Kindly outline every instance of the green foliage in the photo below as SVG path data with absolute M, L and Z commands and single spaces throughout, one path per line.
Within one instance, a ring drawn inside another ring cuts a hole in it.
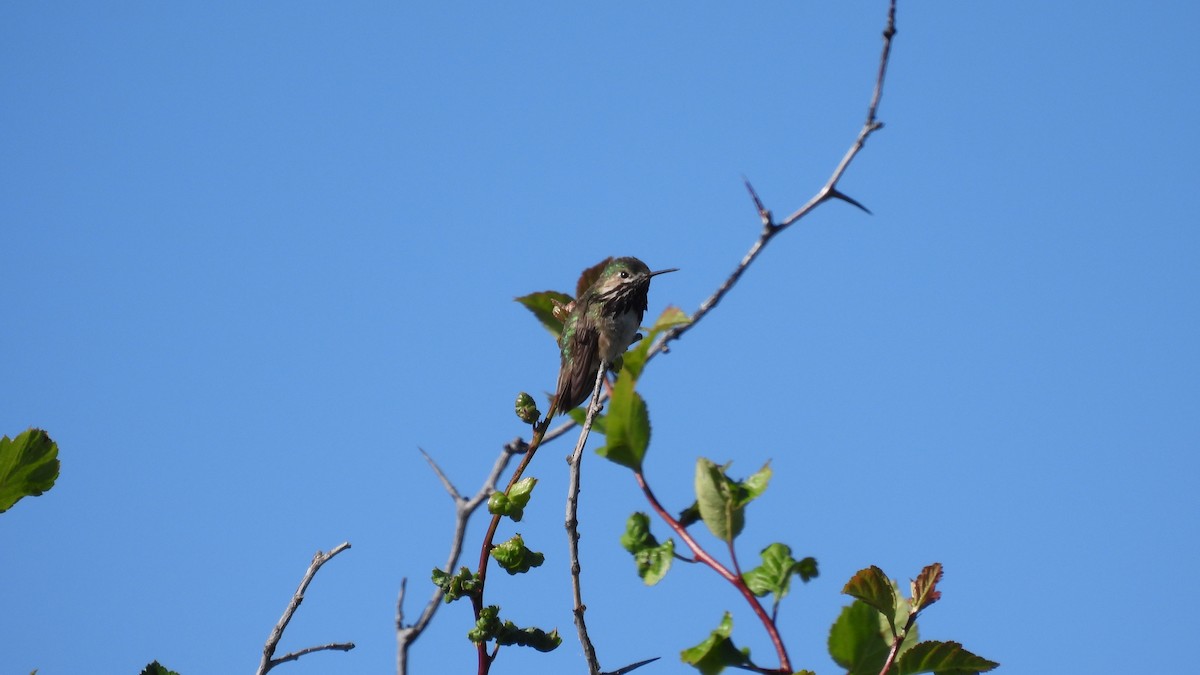
M 499 616 L 499 606 L 491 605 L 483 608 L 474 628 L 468 632 L 468 638 L 475 643 L 482 643 L 494 639 L 498 645 L 512 645 L 532 647 L 542 652 L 548 652 L 558 647 L 562 641 L 556 629 L 548 633 L 540 629 L 532 627 L 520 628 L 510 621 L 500 621 Z
M 544 554 L 528 549 L 525 545 L 522 536 L 518 533 L 506 541 L 495 546 L 491 551 L 491 555 L 505 571 L 512 575 L 528 572 L 530 568 L 540 566 L 544 561 Z
M 934 673 L 948 675 L 965 675 L 986 672 L 996 668 L 999 664 L 971 653 L 956 642 L 927 641 L 915 645 L 901 656 L 897 662 L 897 675 L 915 675 L 919 673 Z
M 878 675 L 890 650 L 890 631 L 887 623 L 876 609 L 859 600 L 844 608 L 831 628 L 828 640 L 828 650 L 834 661 L 847 670 L 847 675 Z
M 156 661 L 154 661 L 146 666 L 140 675 L 179 675 L 177 672 L 169 670 Z
M 646 405 L 640 396 L 634 389 L 634 378 L 629 375 L 628 371 L 622 371 L 615 385 L 609 402 L 605 433 L 606 444 L 596 451 L 609 460 L 638 472 L 640 472 L 650 437 L 650 424 Z
M 6 436 L 0 437 L 0 513 L 6 511 L 24 496 L 39 496 L 53 486 L 59 474 L 61 464 L 57 458 L 58 447 L 43 430 L 31 428 L 11 439 Z
M 564 321 L 555 314 L 556 305 L 564 305 L 572 301 L 571 296 L 555 291 L 542 291 L 515 298 L 515 300 L 531 311 L 542 325 L 558 340 L 561 335 Z
M 858 599 L 845 609 L 830 631 L 829 650 L 835 661 L 854 675 L 879 672 L 893 644 L 900 640 L 894 672 L 900 675 L 914 675 L 918 673 L 936 673 L 944 675 L 966 675 L 990 671 L 1000 665 L 965 650 L 959 643 L 937 641 L 919 642 L 916 616 L 941 597 L 936 585 L 941 581 L 943 570 L 939 562 L 925 567 L 911 585 L 912 598 L 901 597 L 895 584 L 877 567 L 872 566 L 856 573 L 842 591 Z
M 520 480 L 504 493 L 496 492 L 489 497 L 488 504 L 488 510 L 490 514 L 506 516 L 517 522 L 523 518 L 524 507 L 528 504 L 537 481 L 534 477 L 527 477 Z
M 629 372 L 635 380 L 641 377 L 649 351 L 660 334 L 670 329 L 690 323 L 692 319 L 678 307 L 668 306 L 645 334 L 642 339 L 623 355 L 623 369 Z
M 896 635 L 896 616 L 898 605 L 897 597 L 892 581 L 875 565 L 857 572 L 845 585 L 842 592 L 858 599 L 875 609 L 887 619 L 892 634 Z
M 591 428 L 593 432 L 607 436 L 607 423 L 606 414 L 599 413 L 594 416 Z M 567 414 L 573 421 L 581 427 L 586 423 L 587 405 L 570 410 Z
M 769 593 L 774 594 L 774 602 L 776 606 L 789 592 L 791 577 L 797 574 L 804 583 L 819 575 L 815 558 L 807 557 L 800 561 L 793 560 L 790 547 L 780 543 L 773 543 L 761 551 L 762 564 L 744 574 L 743 578 L 752 592 L 757 596 L 761 597 Z
M 660 544 L 650 531 L 649 516 L 639 512 L 631 515 L 627 522 L 626 530 L 621 539 L 622 546 L 633 555 L 639 576 L 647 586 L 655 585 L 663 578 L 670 568 L 674 555 L 674 542 L 670 539 Z
M 478 578 L 467 567 L 462 566 L 457 574 L 451 575 L 437 568 L 432 571 L 432 582 L 443 591 L 443 601 L 447 604 L 461 598 L 471 596 L 478 591 Z
M 765 491 L 771 475 L 769 463 L 753 475 L 742 481 L 735 481 L 726 474 L 727 465 L 723 467 L 703 458 L 697 460 L 695 479 L 695 489 L 700 516 L 714 536 L 729 543 L 741 532 L 744 525 L 744 509 L 747 504 Z
M 725 612 L 722 621 L 702 643 L 681 652 L 681 660 L 697 669 L 704 675 L 717 675 L 727 667 L 736 667 L 753 668 L 749 648 L 738 649 L 730 638 L 733 622 L 730 614 Z

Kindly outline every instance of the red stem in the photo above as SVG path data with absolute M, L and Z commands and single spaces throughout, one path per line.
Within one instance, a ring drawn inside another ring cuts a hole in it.
M 736 588 L 746 600 L 763 625 L 776 649 L 780 664 L 779 673 L 793 673 L 786 649 L 774 623 L 739 574 L 735 574 L 706 552 L 677 520 L 663 508 L 654 495 L 640 470 L 633 472 L 639 486 L 657 514 L 687 545 L 697 560 L 708 566 Z
M 484 606 L 483 597 L 485 586 L 489 554 L 494 547 L 493 540 L 502 516 L 494 513 L 488 528 L 481 548 L 476 576 L 478 592 L 471 595 L 472 604 L 476 621 L 480 618 Z M 504 492 L 507 493 L 520 478 L 540 446 L 557 408 L 557 402 L 551 404 L 551 408 L 544 418 L 537 426 L 521 462 L 512 475 Z M 477 646 L 477 675 L 486 675 L 499 650 L 499 644 L 489 656 L 486 642 L 479 642 Z

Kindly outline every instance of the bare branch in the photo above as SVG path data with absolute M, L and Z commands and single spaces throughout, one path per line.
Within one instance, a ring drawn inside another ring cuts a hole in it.
M 573 612 L 580 641 L 583 648 L 590 675 L 600 675 L 600 667 L 596 653 L 587 631 L 584 616 L 586 609 L 582 599 L 578 545 L 579 538 L 577 514 L 578 497 L 580 486 L 582 456 L 595 416 L 600 408 L 600 396 L 608 364 L 602 362 L 598 370 L 585 421 L 573 453 L 569 458 L 570 472 L 565 524 L 568 536 L 570 555 L 570 569 L 572 584 L 574 605 Z
M 728 278 L 704 301 L 693 315 L 691 323 L 673 328 L 665 333 L 647 354 L 647 362 L 657 354 L 667 351 L 668 343 L 679 338 L 692 328 L 718 304 L 737 282 L 745 271 L 757 258 L 772 238 L 810 213 L 819 205 L 831 199 L 845 201 L 869 213 L 865 206 L 841 192 L 837 185 L 851 163 L 863 148 L 868 137 L 884 126 L 877 118 L 878 107 L 880 103 L 893 40 L 896 33 L 895 23 L 896 1 L 891 0 L 886 24 L 883 34 L 883 46 L 871 99 L 868 108 L 866 120 L 850 148 L 840 161 L 827 181 L 810 200 L 780 223 L 776 224 L 771 220 L 771 212 L 765 208 L 747 180 L 746 184 L 764 225 L 762 232 Z
M 284 662 L 295 660 L 306 654 L 318 651 L 331 650 L 349 651 L 355 647 L 354 643 L 333 643 L 321 646 L 310 647 L 286 654 L 278 659 L 274 658 L 274 654 L 286 628 L 304 598 L 304 594 L 315 575 L 324 564 L 338 554 L 351 547 L 350 542 L 344 542 L 327 553 L 319 551 L 315 554 L 297 590 L 293 595 L 283 615 L 272 631 L 264 647 L 257 675 L 264 675 L 277 665 Z
M 648 351 L 647 361 L 669 350 L 669 343 L 680 338 L 715 308 L 762 252 L 772 238 L 810 213 L 819 205 L 832 199 L 844 201 L 870 214 L 867 208 L 838 189 L 839 182 L 872 133 L 884 127 L 877 117 L 893 39 L 896 33 L 895 22 L 896 0 L 891 0 L 883 36 L 883 48 L 865 123 L 851 146 L 820 190 L 806 203 L 780 223 L 775 223 L 772 216 L 747 179 L 745 183 L 763 225 L 762 232 L 732 272 L 694 312 L 690 323 L 667 330 Z M 470 500 L 463 500 L 436 465 L 430 460 L 431 465 L 456 502 L 458 517 L 447 572 L 456 564 L 467 519 L 482 500 L 495 489 L 496 480 L 513 454 L 524 453 L 525 457 L 510 478 L 509 485 L 518 480 L 540 445 L 563 435 L 577 424 L 569 420 L 552 430 L 547 429 L 554 414 L 553 407 L 547 417 L 536 426 L 531 441 L 527 444 L 519 438 L 507 444 L 485 489 Z M 397 607 L 398 674 L 405 675 L 405 655 L 408 647 L 432 617 L 441 598 L 439 589 L 416 624 L 410 628 L 401 627 L 403 612 Z M 487 558 L 500 518 L 494 515 L 481 548 L 477 575 L 482 589 L 487 571 Z M 487 654 L 485 645 L 479 644 L 479 674 L 487 672 L 497 653 Z M 482 608 L 482 592 L 472 599 L 477 618 Z M 727 578 L 735 576 L 718 564 L 713 568 Z M 710 564 L 716 561 L 697 552 L 698 561 Z M 609 398 L 606 391 L 593 400 L 601 403 Z M 582 624 L 582 611 L 576 615 Z M 399 601 L 403 601 L 403 583 Z M 770 621 L 764 612 L 760 618 Z M 583 605 L 577 600 L 577 608 Z
M 459 560 L 469 519 L 481 504 L 495 491 L 497 482 L 514 454 L 526 453 L 527 447 L 519 437 L 505 445 L 479 490 L 469 499 L 463 498 L 434 460 L 422 449 L 418 448 L 455 503 L 455 525 L 448 557 L 443 572 L 452 573 Z M 414 624 L 405 626 L 403 606 L 407 579 L 402 579 L 397 601 L 396 624 L 397 656 L 397 674 L 403 675 L 407 674 L 407 652 L 427 626 L 440 606 L 443 594 L 441 589 L 437 587 Z

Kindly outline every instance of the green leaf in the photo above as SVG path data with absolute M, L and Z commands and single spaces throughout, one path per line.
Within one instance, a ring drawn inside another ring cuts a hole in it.
M 591 428 L 593 432 L 606 435 L 607 423 L 607 416 L 603 413 L 598 413 L 593 419 Z M 573 409 L 567 413 L 574 422 L 581 427 L 586 423 L 586 410 L 587 406 L 582 406 Z
M 451 575 L 436 567 L 432 572 L 432 582 L 443 591 L 443 601 L 447 604 L 463 597 L 468 597 L 476 592 L 478 585 L 478 579 L 467 567 L 462 566 L 457 574 Z
M 562 332 L 563 321 L 554 315 L 555 302 L 563 304 L 571 302 L 572 298 L 564 293 L 553 291 L 541 291 L 514 298 L 518 302 L 530 310 L 546 329 L 558 340 Z
M 494 515 L 507 516 L 518 523 L 523 517 L 523 510 L 530 500 L 532 491 L 537 482 L 537 478 L 527 477 L 520 480 L 504 493 L 496 492 L 489 497 L 488 504 L 488 511 Z
M 644 335 L 642 339 L 624 354 L 623 368 L 628 371 L 635 380 L 642 374 L 649 351 L 660 334 L 672 328 L 690 323 L 692 319 L 678 307 L 668 306 Z
M 810 557 L 798 562 L 792 558 L 790 547 L 780 543 L 773 543 L 761 551 L 762 564 L 742 575 L 750 589 L 756 596 L 761 597 L 769 593 L 773 594 L 776 605 L 785 597 L 789 591 L 791 576 L 800 575 L 803 582 L 817 576 L 816 560 Z
M 863 601 L 881 613 L 888 621 L 893 635 L 897 634 L 895 620 L 898 608 L 897 599 L 892 582 L 881 569 L 875 566 L 858 571 L 847 583 L 842 592 Z
M 702 643 L 681 652 L 681 660 L 697 669 L 704 675 L 717 675 L 727 667 L 753 667 L 749 657 L 750 651 L 748 648 L 737 649 L 730 637 L 733 625 L 731 614 L 725 612 L 722 621 Z
M 647 586 L 655 585 L 663 578 L 670 568 L 674 555 L 674 542 L 670 539 L 660 544 L 650 531 L 649 518 L 645 513 L 633 513 L 627 521 L 626 531 L 621 538 L 621 545 L 633 555 L 639 576 Z
M 741 496 L 739 505 L 743 506 L 764 493 L 767 487 L 772 474 L 768 461 L 761 469 L 747 478 L 741 483 L 744 487 L 744 494 Z
M 713 534 L 727 543 L 740 533 L 744 525 L 744 507 L 764 492 L 771 475 L 769 463 L 744 481 L 733 481 L 726 473 L 726 467 L 720 467 L 709 460 L 700 457 L 697 463 L 695 482 L 697 505 L 701 518 Z
M 474 627 L 468 633 L 468 639 L 472 642 L 477 643 L 483 643 L 494 638 L 501 628 L 502 625 L 498 617 L 499 611 L 499 607 L 495 605 L 489 605 L 482 609 Z
M 925 567 L 915 580 L 911 581 L 911 603 L 914 610 L 919 612 L 940 599 L 941 594 L 936 587 L 943 577 L 943 570 L 940 563 L 934 563 Z
M 731 491 L 731 481 L 725 475 L 722 468 L 705 458 L 699 458 L 696 465 L 695 490 L 701 518 L 714 536 L 723 541 L 730 542 L 741 530 L 744 524 L 744 518 L 741 510 L 735 507 L 735 499 Z
M 6 511 L 24 496 L 39 496 L 53 486 L 59 474 L 61 464 L 57 458 L 58 447 L 42 429 L 31 428 L 17 435 L 15 439 L 10 439 L 6 436 L 0 437 L 0 513 Z
M 179 675 L 177 672 L 169 670 L 156 661 L 153 661 L 144 668 L 140 675 Z
M 876 609 L 861 601 L 856 601 L 845 607 L 831 628 L 828 641 L 829 654 L 837 664 L 846 669 L 849 675 L 878 675 L 890 649 L 890 633 L 887 624 Z
M 686 528 L 702 519 L 701 518 L 698 503 L 694 502 L 681 511 L 677 519 L 681 527 Z
M 481 610 L 480 616 L 475 625 L 468 633 L 468 638 L 476 644 L 495 639 L 498 645 L 506 645 L 529 646 L 543 652 L 551 651 L 561 645 L 561 639 L 556 630 L 548 632 L 532 627 L 520 628 L 510 621 L 499 621 L 499 606 L 489 605 Z
M 633 378 L 623 371 L 618 378 L 609 401 L 606 423 L 606 444 L 597 450 L 598 454 L 609 460 L 636 471 L 640 471 L 650 437 L 650 426 L 647 409 L 645 403 L 635 390 Z
M 918 673 L 935 673 L 949 675 L 963 675 L 986 672 L 996 668 L 999 664 L 969 652 L 956 642 L 927 641 L 916 644 L 902 655 L 896 662 L 898 675 L 914 675 Z
M 505 542 L 495 546 L 491 551 L 491 556 L 511 575 L 528 572 L 530 568 L 540 566 L 545 561 L 542 553 L 532 551 L 526 547 L 520 533 Z

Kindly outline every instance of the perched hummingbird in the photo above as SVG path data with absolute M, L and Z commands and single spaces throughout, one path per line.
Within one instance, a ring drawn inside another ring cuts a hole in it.
M 646 264 L 634 257 L 622 257 L 609 260 L 597 278 L 575 300 L 562 308 L 567 312 L 559 341 L 561 360 L 555 407 L 558 414 L 564 414 L 584 402 L 592 391 L 601 362 L 608 368 L 634 341 L 648 305 L 647 297 L 651 278 L 656 275 L 676 271 L 669 269 L 652 272 Z

